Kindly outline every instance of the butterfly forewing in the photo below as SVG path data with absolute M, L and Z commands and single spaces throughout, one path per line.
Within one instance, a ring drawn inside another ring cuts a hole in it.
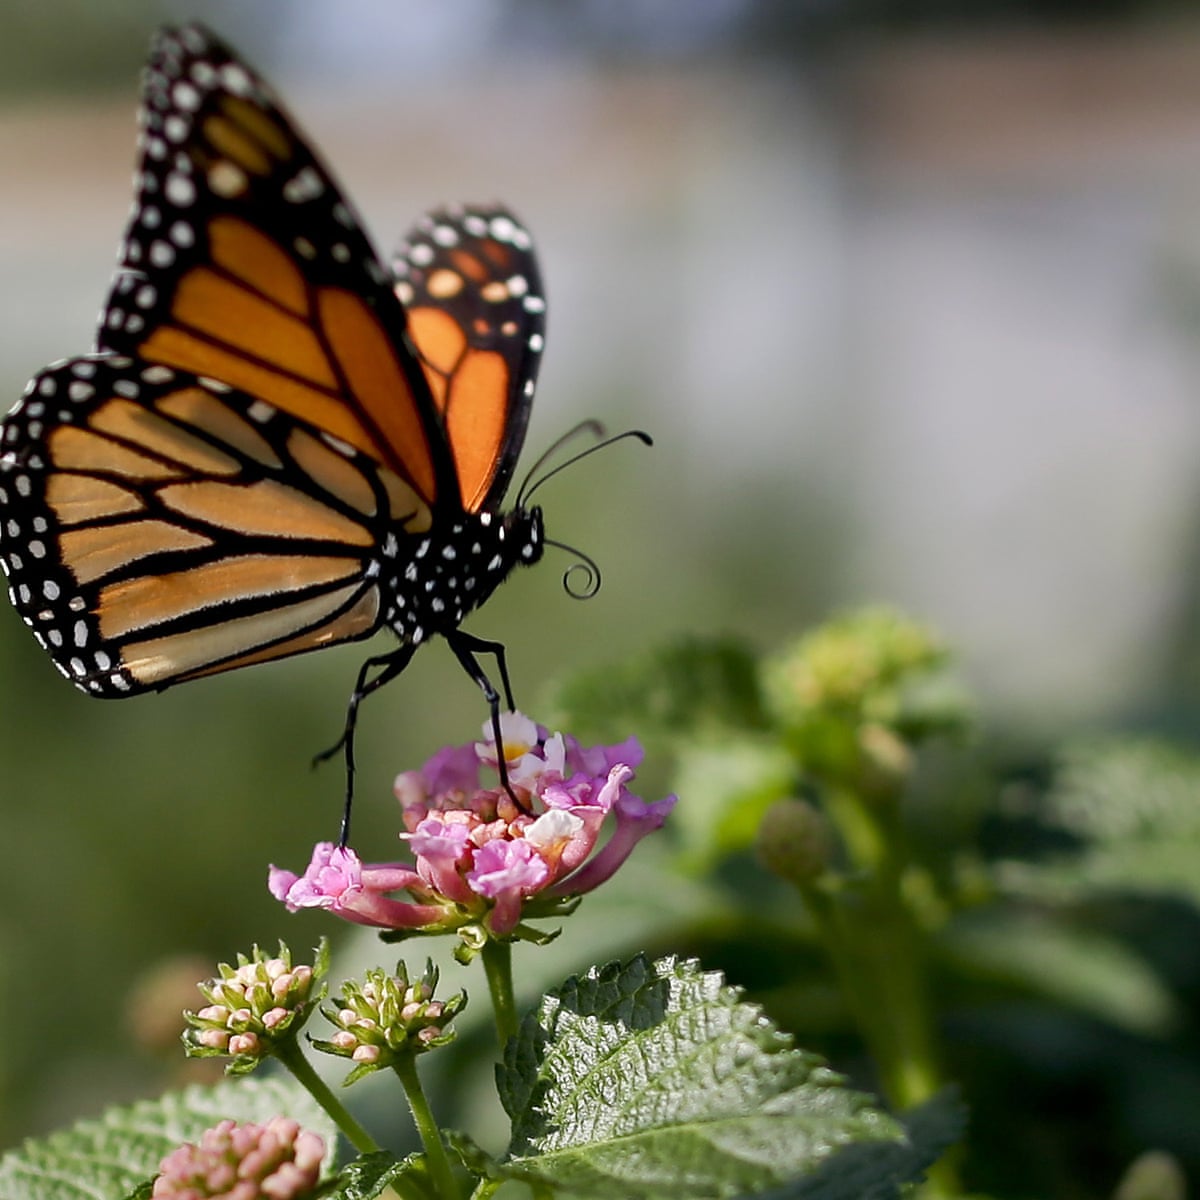
M 434 210 L 409 233 L 395 258 L 396 292 L 408 312 L 409 328 L 442 418 L 458 477 L 463 508 L 472 512 L 492 508 L 502 499 L 523 444 L 544 337 L 545 299 L 530 235 L 505 207 L 494 205 Z
M 120 268 L 101 320 L 97 348 L 219 379 L 334 436 L 403 476 L 431 503 L 454 488 L 453 466 L 439 433 L 426 380 L 406 342 L 404 314 L 390 287 L 390 280 L 342 192 L 260 78 L 210 34 L 195 25 L 158 34 L 145 75 L 137 195 L 123 244 Z
M 6 418 L 0 457 L 0 555 L 14 604 L 64 674 L 94 695 L 117 696 L 369 635 L 381 621 L 377 549 L 390 532 L 416 535 L 429 527 L 430 511 L 414 490 L 371 458 L 253 397 L 160 365 L 140 366 L 118 356 L 91 356 L 54 366 L 36 377 L 21 404 Z
M 382 266 L 341 191 L 260 78 L 202 27 L 190 26 L 158 34 L 146 73 L 136 197 L 93 353 L 41 371 L 0 428 L 0 558 L 13 602 L 64 675 L 94 696 L 119 697 L 363 637 L 385 625 L 400 639 L 399 649 L 367 661 L 352 699 L 343 739 L 350 782 L 357 702 L 404 667 L 418 644 L 443 635 L 488 697 L 498 738 L 498 697 L 474 656 L 494 652 L 509 692 L 502 648 L 465 635 L 458 626 L 519 564 L 538 561 L 543 545 L 540 509 L 500 511 L 524 437 L 544 332 L 544 298 L 529 234 L 499 205 L 434 211 L 413 231 L 390 271 Z

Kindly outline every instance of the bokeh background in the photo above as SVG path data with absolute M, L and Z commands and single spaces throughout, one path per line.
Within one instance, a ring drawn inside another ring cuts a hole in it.
M 1200 26 L 1188 4 L 770 0 L 458 0 L 196 0 L 4 0 L 0 7 L 0 396 L 14 397 L 44 363 L 88 348 L 130 199 L 138 73 L 150 31 L 162 21 L 206 20 L 274 81 L 387 249 L 423 210 L 446 201 L 504 199 L 536 234 L 550 301 L 548 343 L 527 447 L 535 452 L 584 416 L 653 432 L 652 452 L 628 443 L 563 474 L 542 493 L 550 533 L 599 559 L 606 586 L 589 604 L 572 602 L 558 585 L 565 557 L 515 577 L 468 627 L 508 643 L 519 700 L 531 711 L 549 681 L 685 632 L 741 634 L 765 648 L 843 604 L 883 598 L 933 622 L 957 648 L 987 728 L 1035 745 L 1080 728 L 1156 727 L 1194 740 L 1200 690 Z M 158 1085 L 159 1067 L 131 1051 L 124 1012 L 133 981 L 171 954 L 217 958 L 284 934 L 308 945 L 325 927 L 286 916 L 264 891 L 267 860 L 298 867 L 314 840 L 334 833 L 342 781 L 337 767 L 310 772 L 307 759 L 335 738 L 362 647 L 343 648 L 115 705 L 88 700 L 63 683 L 8 606 L 0 605 L 0 1141 L 5 1145 Z M 368 859 L 392 855 L 391 777 L 448 740 L 467 740 L 484 716 L 480 699 L 444 647 L 434 646 L 363 712 L 358 843 Z

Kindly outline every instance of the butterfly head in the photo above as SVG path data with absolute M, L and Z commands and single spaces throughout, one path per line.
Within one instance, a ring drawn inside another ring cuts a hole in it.
M 518 507 L 506 514 L 503 519 L 507 539 L 511 544 L 519 548 L 517 561 L 524 565 L 531 565 L 539 561 L 543 555 L 545 542 L 542 507 L 534 506 L 528 509 Z

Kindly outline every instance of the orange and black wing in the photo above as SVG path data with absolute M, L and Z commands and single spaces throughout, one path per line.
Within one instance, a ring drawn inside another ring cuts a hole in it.
M 157 34 L 145 74 L 137 194 L 122 248 L 119 269 L 97 334 L 97 348 L 220 381 L 322 430 L 403 477 L 431 505 L 458 505 L 458 485 L 428 384 L 407 339 L 404 311 L 392 290 L 392 282 L 338 186 L 260 78 L 207 30 L 191 25 Z
M 379 553 L 387 538 L 428 528 L 428 507 L 408 484 L 367 455 L 257 398 L 190 374 L 109 354 L 66 361 L 39 374 L 4 424 L 0 452 L 0 557 L 16 608 L 65 676 L 91 695 L 114 697 L 163 687 L 199 676 L 368 636 L 380 624 Z
M 524 440 L 544 338 L 545 298 L 530 234 L 505 207 L 493 205 L 436 210 L 427 215 L 409 234 L 393 261 L 397 294 L 407 310 L 410 335 L 419 354 L 443 423 L 459 482 L 463 508 L 471 512 L 496 509 L 503 497 Z

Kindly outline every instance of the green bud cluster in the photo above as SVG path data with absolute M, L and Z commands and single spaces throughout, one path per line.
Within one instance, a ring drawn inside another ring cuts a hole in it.
M 208 1003 L 196 1012 L 185 1012 L 187 1027 L 182 1036 L 187 1054 L 194 1057 L 228 1056 L 235 1059 L 229 1070 L 239 1073 L 252 1069 L 259 1061 L 274 1054 L 279 1045 L 294 1038 L 325 991 L 319 984 L 327 968 L 327 950 L 324 942 L 317 950 L 315 966 L 293 965 L 291 950 L 281 941 L 278 953 L 270 957 L 256 945 L 249 956 L 239 954 L 236 967 L 225 962 L 218 965 L 219 976 L 197 985 Z
M 393 976 L 378 968 L 368 971 L 362 984 L 347 980 L 341 993 L 321 1012 L 338 1030 L 328 1041 L 312 1040 L 316 1049 L 349 1059 L 356 1065 L 345 1081 L 346 1085 L 375 1070 L 394 1065 L 403 1056 L 409 1056 L 450 1043 L 455 1033 L 446 1026 L 467 1003 L 463 991 L 444 1001 L 434 999 L 438 976 L 436 968 L 429 962 L 421 979 L 410 981 L 406 965 L 400 961 Z
M 930 737 L 962 731 L 970 715 L 944 673 L 948 653 L 929 628 L 886 607 L 867 607 L 827 622 L 765 663 L 762 680 L 766 708 L 784 733 L 791 751 L 815 776 L 874 794 L 892 792 L 901 786 L 913 767 L 915 747 Z

